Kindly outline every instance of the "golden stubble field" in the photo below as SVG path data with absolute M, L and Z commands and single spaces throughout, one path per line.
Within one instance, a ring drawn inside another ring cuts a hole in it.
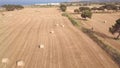
M 8 12 L 4 12 L 5 15 L 3 16 L 0 15 L 0 61 L 0 68 L 119 68 L 115 62 L 111 59 L 105 51 L 104 51 L 94 42 L 87 36 L 79 30 L 73 26 L 69 20 L 65 17 L 61 16 L 61 12 L 57 9 L 59 8 L 25 8 L 25 9 L 17 11 Z M 21 66 L 17 65 L 17 61 L 23 61 L 25 65 Z M 7 58 L 7 60 L 3 62 L 2 60 L 5 58 Z M 42 48 L 39 48 L 39 45 L 43 45 Z M 64 25 L 64 27 L 61 27 L 61 25 Z M 51 33 L 50 34 L 51 31 L 55 31 Z M 55 25 L 58 24 L 57 26 Z
M 88 19 L 87 21 L 81 20 L 82 19 L 80 14 L 76 14 L 74 13 L 74 9 L 78 8 L 80 7 L 68 7 L 67 13 L 68 12 L 77 20 L 81 22 L 82 26 L 83 26 L 89 29 L 93 28 L 93 29 L 99 37 L 103 38 L 104 41 L 109 43 L 109 44 L 119 50 L 120 50 L 120 40 L 115 40 L 112 38 L 117 37 L 118 34 L 117 33 L 114 35 L 113 35 L 109 32 L 109 28 L 116 23 L 116 20 L 120 18 L 120 12 L 108 13 L 93 13 L 92 19 Z

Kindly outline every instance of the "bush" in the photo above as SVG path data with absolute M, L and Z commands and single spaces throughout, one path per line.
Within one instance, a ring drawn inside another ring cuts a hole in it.
M 64 12 L 66 11 L 67 7 L 66 5 L 60 5 L 60 9 Z
M 119 39 L 120 33 L 120 19 L 119 19 L 117 20 L 116 21 L 116 22 L 113 26 L 109 28 L 109 30 L 112 34 L 117 33 L 118 33 L 118 37 L 117 35 L 116 39 Z
M 81 7 L 78 9 L 82 12 L 86 10 L 92 11 L 91 10 L 89 7 Z
M 98 10 L 104 10 L 105 8 L 101 6 L 101 7 L 98 8 Z
M 93 8 L 90 9 L 92 10 L 98 10 L 98 8 L 97 7 L 93 7 Z
M 111 4 L 106 4 L 108 5 L 101 6 L 101 8 L 109 10 L 117 10 L 119 8 L 115 5 Z
M 81 17 L 84 18 L 91 18 L 92 16 L 92 12 L 88 10 L 86 10 L 82 12 Z
M 14 11 L 15 9 L 19 10 L 25 8 L 23 6 L 19 5 L 2 5 L 2 7 L 3 7 L 8 11 Z
M 76 13 L 80 13 L 79 9 L 75 9 L 74 12 Z

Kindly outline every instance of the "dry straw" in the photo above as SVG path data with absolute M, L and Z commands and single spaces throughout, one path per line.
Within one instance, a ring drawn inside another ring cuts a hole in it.
M 3 58 L 2 60 L 2 64 L 3 63 L 7 64 L 9 61 L 9 59 L 7 58 Z
M 24 61 L 20 60 L 16 62 L 16 65 L 19 66 L 24 66 L 25 65 Z
M 55 33 L 53 32 L 55 31 L 50 31 L 51 34 Z
M 42 44 L 38 46 L 38 47 L 43 49 L 44 47 L 44 45 Z

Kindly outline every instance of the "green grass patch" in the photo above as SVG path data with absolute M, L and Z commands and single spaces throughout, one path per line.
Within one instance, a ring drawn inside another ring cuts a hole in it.
M 77 20 L 76 20 L 71 16 L 67 13 L 62 13 L 62 16 L 66 16 L 71 22 L 74 26 L 79 26 L 79 24 Z

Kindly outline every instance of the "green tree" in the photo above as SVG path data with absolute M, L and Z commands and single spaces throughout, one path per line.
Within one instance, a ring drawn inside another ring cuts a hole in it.
M 86 19 L 87 18 L 91 18 L 92 16 L 92 12 L 88 10 L 86 10 L 82 12 L 81 17 Z
M 113 26 L 109 28 L 109 31 L 113 34 L 118 33 L 118 36 L 114 39 L 119 39 L 120 33 L 120 19 L 119 19 L 117 20 L 116 21 L 116 22 Z
M 67 9 L 67 6 L 62 4 L 61 6 L 60 4 L 60 8 L 64 13 Z

